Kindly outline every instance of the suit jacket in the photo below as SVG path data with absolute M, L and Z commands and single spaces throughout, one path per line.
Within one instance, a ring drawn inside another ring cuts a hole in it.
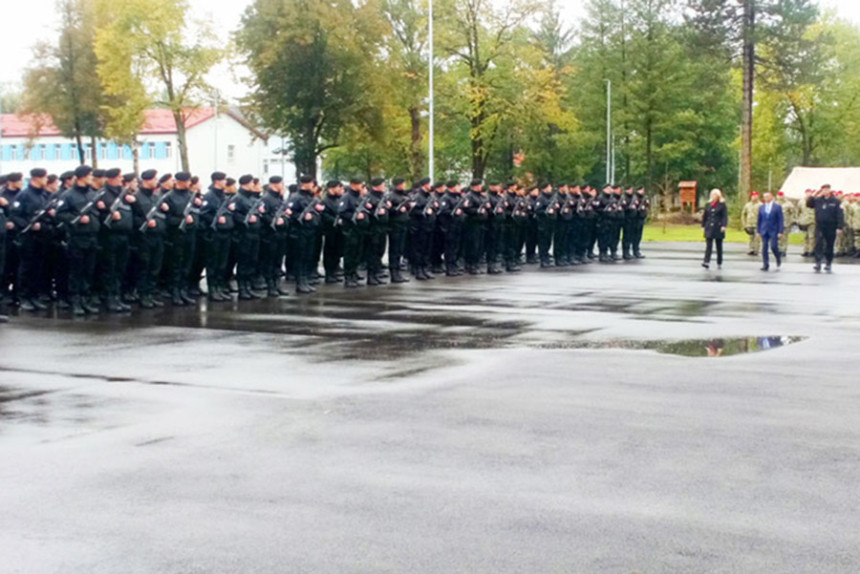
M 774 201 L 769 204 L 763 204 L 759 209 L 757 230 L 759 235 L 766 236 L 764 235 L 772 236 L 782 234 L 785 226 L 783 210 L 781 206 Z M 767 214 L 767 205 L 771 206 L 770 214 Z
M 727 207 L 724 202 L 718 202 L 715 207 L 710 203 L 707 204 L 703 215 L 702 226 L 704 230 L 705 239 L 723 239 L 725 236 L 723 229 L 728 227 L 728 216 Z

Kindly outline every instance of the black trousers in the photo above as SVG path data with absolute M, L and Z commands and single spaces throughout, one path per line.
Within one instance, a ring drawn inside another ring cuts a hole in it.
M 467 220 L 463 227 L 463 232 L 462 241 L 464 245 L 464 259 L 467 267 L 477 266 L 480 259 L 480 236 L 481 226 L 479 222 L 475 220 Z
M 816 228 L 816 234 L 815 255 L 816 263 L 821 264 L 823 259 L 827 265 L 831 265 L 834 257 L 834 248 L 837 232 L 837 227 L 823 227 L 819 225 Z
M 238 247 L 237 280 L 241 282 L 249 282 L 253 280 L 256 275 L 260 245 L 260 237 L 259 233 L 242 229 L 237 231 Z
M 411 218 L 408 225 L 408 257 L 414 274 L 418 269 L 428 265 L 430 257 L 428 235 L 424 216 Z
M 213 294 L 213 289 L 226 288 L 228 279 L 228 260 L 230 256 L 232 244 L 232 235 L 230 231 L 213 231 L 206 243 L 206 266 L 207 286 L 210 294 Z
M 281 245 L 280 234 L 272 230 L 263 229 L 259 237 L 259 274 L 269 283 L 278 281 L 280 274 Z
M 343 257 L 344 239 L 341 227 L 333 225 L 324 229 L 323 234 L 323 265 L 326 276 L 333 276 L 340 265 L 341 258 Z
M 104 247 L 105 251 L 103 262 L 103 281 L 102 290 L 106 295 L 118 297 L 121 293 L 122 282 L 128 262 L 129 256 L 129 235 L 121 233 L 110 233 L 107 237 Z
M 37 297 L 44 283 L 43 278 L 46 246 L 42 238 L 37 236 L 40 232 L 32 231 L 21 236 L 19 251 L 19 268 L 17 278 L 19 285 L 19 296 L 23 299 L 32 299 Z
M 443 227 L 444 237 L 444 255 L 445 265 L 448 270 L 453 270 L 457 268 L 457 263 L 460 248 L 462 227 L 461 223 L 452 221 Z
M 550 248 L 552 244 L 556 221 L 549 217 L 545 216 L 537 219 L 537 229 L 538 249 L 540 261 L 543 263 L 549 262 L 550 256 Z
M 363 249 L 365 241 L 365 230 L 357 226 L 351 222 L 345 222 L 342 228 L 343 244 L 343 255 L 344 275 L 348 278 L 353 276 L 357 273 L 359 264 L 363 256 Z
M 368 276 L 381 274 L 382 269 L 382 255 L 385 249 L 386 235 L 384 228 L 376 224 L 371 224 L 366 233 L 364 245 L 364 256 L 367 268 Z
M 170 262 L 170 272 L 167 280 L 169 289 L 184 289 L 187 284 L 194 255 L 196 234 L 194 231 L 183 232 L 177 226 L 168 230 L 165 256 Z
M 622 247 L 624 255 L 629 255 L 633 248 L 636 224 L 636 221 L 632 219 L 625 219 L 623 223 L 622 232 L 623 232 L 622 241 Z
M 93 277 L 95 269 L 98 245 L 96 235 L 91 236 L 72 236 L 69 241 L 69 285 L 71 299 L 79 301 L 84 297 L 89 297 L 91 293 Z
M 488 224 L 485 235 L 485 240 L 487 260 L 488 265 L 495 265 L 501 263 L 505 245 L 504 226 L 504 220 L 502 215 L 495 215 L 493 219 Z
M 18 236 L 18 232 L 7 232 L 5 240 L 5 253 L 6 263 L 4 273 L 2 276 L 2 285 L 0 285 L 0 296 L 11 294 L 14 300 L 18 298 L 18 275 L 20 263 L 19 257 Z
M 569 258 L 569 237 L 571 225 L 571 221 L 559 218 L 556 222 L 553 240 L 553 255 L 556 262 L 566 262 Z
M 711 260 L 714 245 L 716 245 L 717 264 L 722 266 L 723 258 L 723 238 L 706 238 L 706 247 L 704 259 L 704 263 L 709 264 Z
M 390 270 L 398 270 L 405 254 L 406 234 L 407 229 L 406 222 L 390 222 L 388 226 L 388 262 Z
M 152 297 L 155 293 L 161 272 L 165 248 L 163 235 L 155 234 L 138 234 L 136 238 L 138 260 L 140 266 L 138 278 L 138 292 L 141 297 L 145 296 Z
M 531 218 L 526 221 L 524 232 L 525 250 L 526 259 L 531 261 L 534 260 L 538 242 L 538 223 L 535 218 Z
M 633 254 L 639 256 L 641 253 L 640 247 L 644 230 L 645 220 L 640 218 L 633 222 L 632 246 Z

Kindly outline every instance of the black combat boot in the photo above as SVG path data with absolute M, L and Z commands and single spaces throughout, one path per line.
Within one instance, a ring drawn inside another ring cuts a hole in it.
M 86 315 L 86 311 L 83 307 L 81 299 L 79 296 L 73 296 L 71 299 L 71 305 L 72 311 L 75 316 L 82 316 Z
M 186 306 L 187 304 L 185 300 L 182 297 L 179 289 L 173 289 L 171 292 L 171 302 L 173 306 Z
M 107 297 L 106 307 L 109 313 L 119 313 L 123 312 L 122 306 L 120 308 L 118 297 L 112 296 Z
M 341 282 L 341 278 L 340 280 L 336 275 L 332 274 L 326 274 L 324 282 L 326 285 L 337 284 Z
M 344 287 L 348 289 L 358 288 L 359 286 L 358 280 L 357 276 L 353 274 L 354 275 L 347 276 L 345 279 Z
M 140 298 L 140 307 L 144 309 L 154 309 L 156 306 L 154 302 L 150 296 L 144 296 Z
M 267 283 L 267 297 L 272 298 L 276 298 L 280 297 L 280 294 L 276 287 L 274 280 L 268 278 Z
M 249 286 L 249 282 L 243 280 L 241 281 L 237 281 L 238 291 L 238 300 L 251 300 L 254 298 L 251 293 Z
M 410 280 L 403 276 L 402 272 L 399 268 L 393 267 L 391 270 L 391 284 L 397 284 L 410 282 Z
M 97 314 L 101 312 L 99 306 L 89 299 L 83 298 L 81 302 L 81 307 L 82 305 L 84 311 L 89 314 Z
M 427 267 L 421 267 L 419 271 L 425 280 L 434 280 L 436 277 L 428 271 Z

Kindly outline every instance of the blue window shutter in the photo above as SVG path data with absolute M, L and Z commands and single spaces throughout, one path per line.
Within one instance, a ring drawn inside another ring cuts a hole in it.
M 133 159 L 133 155 L 131 147 L 128 145 L 123 145 L 121 155 L 122 153 L 122 159 Z
M 45 159 L 50 161 L 57 159 L 55 153 L 55 148 L 54 144 L 47 144 L 45 147 Z
M 107 159 L 111 160 L 115 160 L 119 158 L 119 149 L 116 143 L 110 141 L 107 145 Z
M 11 145 L 3 145 L 2 148 L 2 157 L 3 161 L 10 161 L 11 159 Z
M 66 160 L 72 159 L 74 152 L 74 144 L 63 144 L 61 151 L 61 159 Z
M 167 159 L 167 147 L 164 142 L 160 142 L 156 144 L 155 155 L 156 159 Z

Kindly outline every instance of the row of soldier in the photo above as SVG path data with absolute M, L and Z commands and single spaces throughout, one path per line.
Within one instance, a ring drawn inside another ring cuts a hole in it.
M 835 256 L 860 258 L 860 193 L 845 193 L 838 191 L 833 194 L 840 202 L 844 223 L 843 228 L 838 231 L 835 244 Z M 788 232 L 795 224 L 804 235 L 803 257 L 813 257 L 815 250 L 816 232 L 815 209 L 808 206 L 808 199 L 814 195 L 815 190 L 807 189 L 803 200 L 796 202 L 788 198 L 780 191 L 774 201 L 782 206 L 785 220 L 785 227 Z M 756 231 L 758 215 L 762 204 L 759 193 L 754 191 L 742 211 L 742 226 L 749 237 L 749 245 L 748 254 L 758 256 L 761 250 L 761 238 Z M 779 240 L 779 250 L 784 258 L 787 253 L 789 233 L 784 233 Z
M 205 277 L 206 294 L 211 302 L 232 301 L 232 291 L 242 300 L 287 295 L 280 280 L 285 276 L 295 279 L 297 293 L 312 293 L 320 281 L 356 288 L 361 280 L 370 285 L 407 282 L 406 269 L 416 280 L 429 280 L 442 273 L 449 275 L 518 272 L 524 262 L 550 267 L 641 258 L 640 244 L 649 206 L 644 190 L 607 187 L 601 192 L 589 187 L 543 184 L 527 189 L 514 182 L 503 185 L 475 180 L 464 191 L 458 182 L 434 183 L 425 178 L 409 187 L 401 177 L 392 180 L 390 190 L 382 178 L 373 179 L 367 187 L 361 179 L 352 179 L 347 186 L 332 180 L 322 190 L 310 176 L 287 188 L 281 177 L 273 176 L 265 186 L 249 174 L 235 180 L 220 172 L 213 173 L 208 191 L 187 172 L 160 175 L 153 170 L 124 175 L 117 169 L 102 171 L 82 166 L 58 177 L 34 168 L 25 189 L 21 174 L 5 175 L 0 194 L 0 273 L 5 298 L 27 311 L 45 310 L 52 301 L 78 315 L 99 312 L 103 306 L 110 312 L 128 312 L 134 302 L 147 309 L 163 306 L 166 298 L 174 306 L 192 305 L 203 294 L 199 288 Z M 317 273 L 321 259 L 325 274 Z M 382 261 L 387 251 L 387 274 Z

